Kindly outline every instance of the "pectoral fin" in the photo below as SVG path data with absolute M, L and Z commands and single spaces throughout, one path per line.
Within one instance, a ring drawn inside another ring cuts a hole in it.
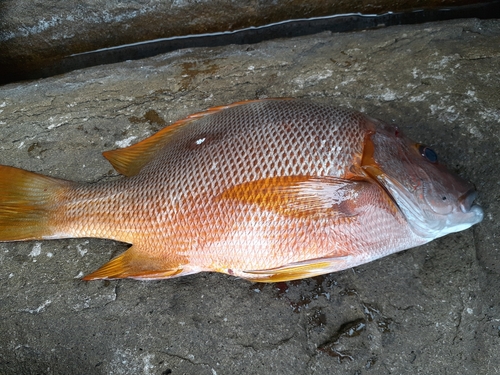
M 356 201 L 362 190 L 371 184 L 365 181 L 354 181 L 326 176 L 319 177 L 303 176 L 287 176 L 285 177 L 275 177 L 249 182 L 234 186 L 220 195 L 218 199 L 228 199 L 250 204 L 258 205 L 261 209 L 274 211 L 284 215 L 316 217 L 331 216 L 348 217 L 357 216 Z
M 332 257 L 313 259 L 301 262 L 293 263 L 280 267 L 271 269 L 261 270 L 244 271 L 242 277 L 249 280 L 257 282 L 280 282 L 308 278 L 349 268 L 350 261 L 353 256 L 340 256 L 338 257 Z

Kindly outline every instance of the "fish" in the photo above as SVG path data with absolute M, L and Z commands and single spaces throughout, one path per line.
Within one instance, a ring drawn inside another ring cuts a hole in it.
M 104 156 L 123 177 L 98 183 L 67 181 L 4 165 L 0 166 L 0 242 L 70 238 L 102 238 L 129 243 L 131 247 L 82 279 L 88 280 L 130 278 L 142 280 L 165 279 L 203 272 L 219 272 L 255 282 L 278 282 L 306 278 L 351 268 L 400 251 L 424 244 L 436 238 L 469 228 L 483 219 L 483 210 L 475 201 L 477 194 L 474 184 L 445 169 L 433 148 L 409 140 L 398 127 L 353 110 L 303 99 L 276 98 L 252 100 L 214 107 L 180 120 L 132 146 L 104 152 Z

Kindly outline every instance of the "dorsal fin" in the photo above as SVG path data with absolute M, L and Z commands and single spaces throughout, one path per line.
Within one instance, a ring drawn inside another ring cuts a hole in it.
M 262 100 L 252 100 L 236 102 L 228 105 L 218 106 L 212 107 L 204 111 L 193 114 L 166 127 L 149 137 L 140 142 L 128 147 L 120 149 L 103 152 L 103 156 L 109 161 L 117 172 L 126 176 L 132 176 L 138 174 L 143 167 L 150 162 L 161 149 L 167 145 L 169 141 L 175 133 L 186 125 L 198 119 L 229 108 L 254 102 L 274 99 L 264 99 Z
M 152 160 L 155 156 L 169 141 L 173 134 L 185 125 L 193 121 L 193 119 L 187 118 L 174 123 L 140 142 L 125 148 L 103 152 L 103 156 L 107 159 L 118 173 L 127 176 L 132 176 L 138 174 L 143 167 Z

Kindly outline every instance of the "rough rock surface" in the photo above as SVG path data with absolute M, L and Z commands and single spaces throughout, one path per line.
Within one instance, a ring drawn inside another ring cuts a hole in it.
M 25 0 L 1 0 L 0 8 L 0 82 L 10 82 L 5 77 L 22 75 L 34 70 L 48 66 L 71 54 L 94 50 L 102 48 L 166 37 L 233 30 L 253 26 L 258 26 L 290 19 L 314 17 L 353 12 L 378 13 L 390 11 L 394 12 L 417 8 L 442 7 L 482 2 L 479 0 L 421 0 L 417 2 L 410 0 L 373 0 L 369 2 L 360 1 L 286 0 L 263 1 L 231 0 L 114 0 L 70 1 L 48 0 L 41 1 Z
M 500 152 L 500 22 L 473 19 L 343 34 L 322 34 L 245 46 L 184 50 L 143 60 L 83 70 L 43 80 L 0 87 L 0 163 L 74 180 L 93 181 L 117 177 L 99 152 L 134 143 L 175 120 L 205 108 L 239 100 L 268 97 L 304 97 L 359 109 L 373 116 L 398 123 L 414 140 L 431 145 L 452 169 L 476 182 L 485 220 L 473 228 L 344 272 L 284 284 L 256 284 L 219 274 L 199 274 L 172 280 L 141 282 L 131 280 L 83 282 L 78 279 L 125 249 L 126 245 L 104 240 L 75 239 L 0 244 L 0 374 L 417 374 L 491 374 L 500 371 L 500 257 L 499 248 L 500 188 L 497 162 Z

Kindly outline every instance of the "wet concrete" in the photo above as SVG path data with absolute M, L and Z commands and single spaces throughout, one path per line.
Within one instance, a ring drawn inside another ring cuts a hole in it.
M 247 46 L 188 49 L 143 60 L 92 68 L 29 83 L 7 85 L 0 88 L 0 163 L 72 180 L 95 181 L 117 177 L 99 152 L 136 142 L 175 120 L 202 109 L 239 100 L 279 96 L 302 97 L 359 109 L 373 116 L 398 123 L 414 140 L 431 145 L 450 168 L 475 182 L 485 214 L 485 221 L 471 229 L 441 238 L 425 246 L 396 254 L 356 268 L 303 281 L 273 284 L 255 284 L 220 274 L 200 274 L 172 280 L 141 282 L 131 280 L 86 282 L 78 280 L 127 247 L 123 244 L 102 240 L 77 239 L 0 244 L 0 374 L 275 374 L 490 374 L 500 371 L 500 267 L 499 242 L 500 190 L 497 161 L 500 151 L 500 22 L 473 19 L 343 34 L 326 33 Z

